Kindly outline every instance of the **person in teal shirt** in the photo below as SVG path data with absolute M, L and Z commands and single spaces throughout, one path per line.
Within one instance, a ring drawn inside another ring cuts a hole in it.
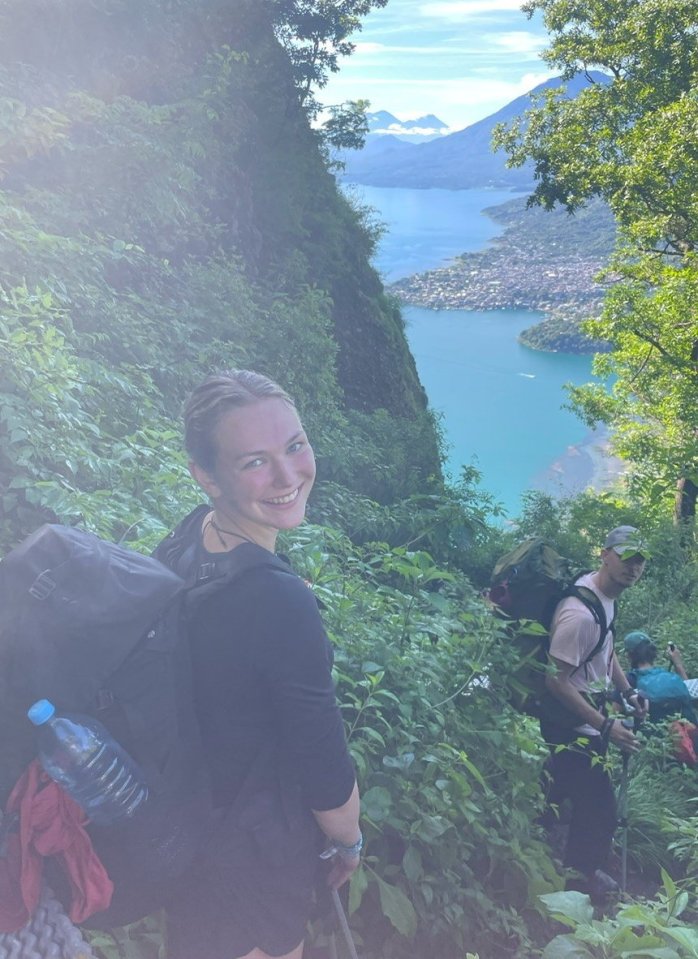
M 657 647 L 648 634 L 642 631 L 636 630 L 627 634 L 624 639 L 625 650 L 630 662 L 631 669 L 626 673 L 629 683 L 649 700 L 649 721 L 659 722 L 669 717 L 679 714 L 690 722 L 698 724 L 698 719 L 687 687 L 684 681 L 687 677 L 679 649 L 673 644 L 669 645 L 668 655 L 675 668 L 675 673 L 655 664 L 658 653 Z

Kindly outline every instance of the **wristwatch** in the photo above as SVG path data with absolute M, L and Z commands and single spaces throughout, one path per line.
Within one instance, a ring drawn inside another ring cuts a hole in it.
M 320 854 L 320 858 L 325 859 L 329 859 L 337 855 L 343 858 L 350 859 L 357 858 L 360 856 L 363 846 L 363 836 L 361 833 L 358 840 L 353 845 L 347 845 L 342 843 L 337 840 L 332 840 L 332 845 Z

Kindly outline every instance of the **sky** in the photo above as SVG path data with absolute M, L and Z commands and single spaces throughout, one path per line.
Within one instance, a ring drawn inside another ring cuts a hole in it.
M 371 111 L 386 110 L 403 121 L 433 112 L 453 130 L 460 129 L 494 112 L 552 75 L 539 56 L 546 43 L 546 34 L 538 19 L 529 20 L 520 9 L 522 0 L 388 0 L 387 7 L 372 11 L 364 20 L 362 30 L 352 37 L 357 49 L 351 56 L 341 61 L 340 70 L 319 93 L 318 99 L 328 105 L 350 100 L 367 99 L 371 101 Z

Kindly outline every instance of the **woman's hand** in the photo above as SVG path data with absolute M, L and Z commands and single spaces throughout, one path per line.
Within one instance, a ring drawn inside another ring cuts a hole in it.
M 333 889 L 338 889 L 349 879 L 360 863 L 361 851 L 363 847 L 363 835 L 359 832 L 357 841 L 349 846 L 337 840 L 331 840 L 332 844 L 319 856 L 325 860 L 331 860 L 331 867 L 327 880 L 328 885 Z
M 361 857 L 359 852 L 354 855 L 350 855 L 343 851 L 337 850 L 335 846 L 335 851 L 331 858 L 331 867 L 327 879 L 328 886 L 333 889 L 339 889 L 351 876 L 356 870 L 360 863 Z
M 349 799 L 341 806 L 334 809 L 322 811 L 313 810 L 314 816 L 328 840 L 328 848 L 321 854 L 321 858 L 332 861 L 327 881 L 331 888 L 337 889 L 349 878 L 359 865 L 363 841 L 359 825 L 360 801 L 358 787 L 355 782 Z

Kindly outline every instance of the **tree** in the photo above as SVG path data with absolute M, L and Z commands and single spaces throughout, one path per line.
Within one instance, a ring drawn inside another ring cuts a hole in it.
M 322 88 L 327 82 L 330 74 L 338 71 L 340 58 L 351 54 L 356 47 L 349 37 L 361 28 L 361 21 L 372 9 L 386 6 L 388 0 L 272 0 L 272 17 L 276 34 L 286 49 L 293 67 L 294 77 L 301 101 L 312 117 L 318 112 L 318 105 L 313 94 L 313 87 Z
M 633 482 L 652 498 L 676 498 L 676 519 L 693 518 L 698 480 L 698 420 L 696 411 L 698 323 L 694 309 L 698 280 L 698 162 L 698 2 L 694 0 L 532 0 L 524 8 L 530 16 L 540 11 L 552 40 L 543 58 L 567 80 L 580 72 L 586 73 L 590 84 L 571 100 L 562 88 L 544 93 L 532 110 L 498 133 L 496 142 L 507 149 L 513 166 L 532 160 L 536 184 L 530 202 L 549 208 L 562 204 L 571 213 L 595 195 L 607 201 L 619 223 L 619 247 L 611 267 L 620 281 L 609 292 L 601 319 L 587 325 L 587 331 L 612 341 L 614 352 L 596 360 L 596 370 L 617 377 L 610 394 L 588 387 L 573 391 L 573 400 L 588 421 L 604 420 L 614 426 L 616 448 L 633 462 Z M 608 74 L 608 82 L 593 82 L 592 69 Z
M 362 99 L 355 101 L 349 101 L 329 107 L 330 116 L 324 123 L 322 128 L 325 142 L 333 150 L 352 149 L 357 150 L 363 147 L 368 130 L 368 122 L 366 113 L 370 104 L 368 100 Z

